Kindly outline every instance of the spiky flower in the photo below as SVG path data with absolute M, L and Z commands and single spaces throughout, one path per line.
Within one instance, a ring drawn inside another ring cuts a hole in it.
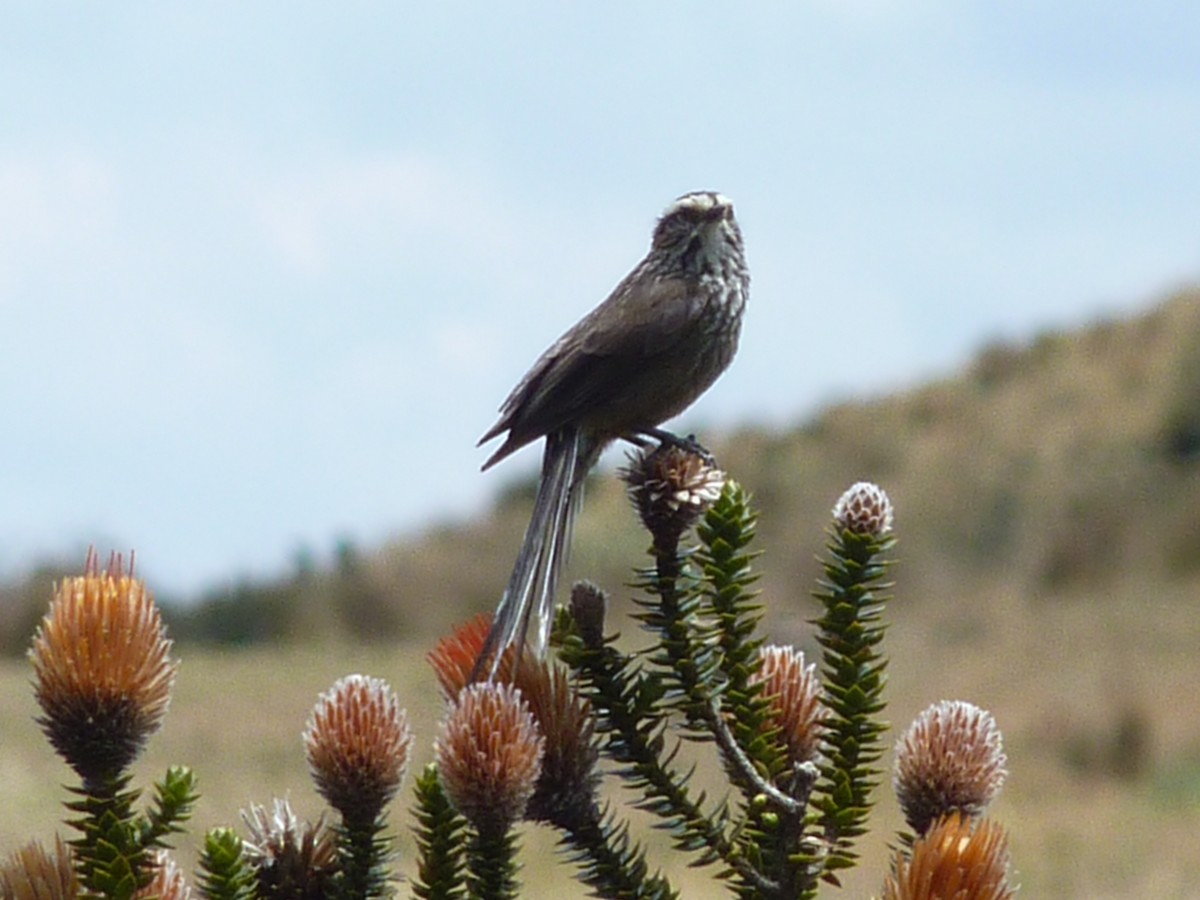
M 820 701 L 822 687 L 814 663 L 806 664 L 804 653 L 789 646 L 766 645 L 761 649 L 761 667 L 751 678 L 752 683 L 763 683 L 763 694 L 768 700 L 772 717 L 787 747 L 789 760 L 794 765 L 815 761 L 818 754 L 823 728 L 824 708 Z
M 154 868 L 154 874 L 150 883 L 135 894 L 134 900 L 191 900 L 192 892 L 183 872 L 169 853 L 160 849 L 153 854 L 151 863 Z
M 79 885 L 73 868 L 70 848 L 60 837 L 56 837 L 54 852 L 47 852 L 39 842 L 34 841 L 15 851 L 0 866 L 0 896 L 7 900 L 75 900 L 79 895 Z
M 842 494 L 832 511 L 832 515 L 837 526 L 843 530 L 857 534 L 881 537 L 891 531 L 893 523 L 893 507 L 885 491 L 879 486 L 869 482 L 858 482 Z
M 595 798 L 599 777 L 596 767 L 599 751 L 595 738 L 595 720 L 590 703 L 579 695 L 564 668 L 525 654 L 518 669 L 516 682 L 539 727 L 544 743 L 540 775 L 526 811 L 527 817 L 569 829 L 596 818 Z
M 245 849 L 248 860 L 256 872 L 257 895 L 265 900 L 322 900 L 330 895 L 337 869 L 336 835 L 324 825 L 323 818 L 312 824 L 298 819 L 287 800 L 276 798 L 271 811 L 257 804 L 242 812 L 242 817 L 250 833 Z
M 381 679 L 355 674 L 342 678 L 320 697 L 310 716 L 303 737 L 308 764 L 318 792 L 349 821 L 373 821 L 399 789 L 407 767 L 412 738 L 406 714 L 389 685 Z
M 522 816 L 540 775 L 544 742 L 533 716 L 519 689 L 502 683 L 475 683 L 464 688 L 452 703 L 435 745 L 438 768 L 446 794 L 459 812 L 481 831 L 502 831 Z
M 607 610 L 607 597 L 604 591 L 590 581 L 582 580 L 573 584 L 569 602 L 569 610 L 585 646 L 595 651 L 603 646 L 605 621 Z
M 544 741 L 541 771 L 535 792 L 529 803 L 528 817 L 561 825 L 568 818 L 579 817 L 591 812 L 598 777 L 595 768 L 599 752 L 594 740 L 594 722 L 590 704 L 577 693 L 564 670 L 526 652 L 513 673 L 510 657 L 501 668 L 496 682 L 516 685 L 536 723 Z M 450 637 L 442 639 L 427 657 L 448 700 L 454 700 L 467 684 L 490 627 L 490 616 L 480 615 L 457 628 Z
M 150 736 L 159 728 L 169 704 L 171 688 L 179 665 L 170 659 L 171 641 L 167 639 L 158 608 L 143 582 L 124 572 L 119 556 L 101 573 L 94 551 L 90 551 L 83 576 L 67 578 L 56 587 L 52 603 L 33 640 L 30 656 L 35 672 L 35 692 L 43 715 L 37 720 L 56 750 L 87 784 L 116 776 L 140 754 Z
M 645 526 L 660 544 L 665 545 L 678 540 L 681 535 L 700 520 L 708 508 L 720 495 L 726 480 L 726 474 L 712 463 L 710 458 L 696 451 L 671 444 L 663 444 L 651 451 L 640 450 L 629 454 L 628 465 L 620 472 L 626 482 L 629 494 Z
M 899 803 L 909 824 L 918 835 L 924 833 L 933 821 L 953 811 L 959 811 L 968 816 L 979 816 L 999 792 L 1007 775 L 1001 732 L 991 714 L 965 701 L 943 701 L 929 707 L 917 717 L 896 744 L 893 784 Z
M 458 694 L 470 681 L 473 670 L 485 644 L 492 622 L 492 614 L 482 613 L 456 628 L 451 635 L 440 640 L 432 651 L 427 654 L 427 659 L 434 671 L 444 696 L 448 700 L 454 700 Z M 500 669 L 501 676 L 507 671 L 509 662 L 506 658 Z M 499 680 L 508 680 L 500 676 Z
M 899 851 L 893 861 L 893 870 L 884 884 L 884 900 L 944 900 L 949 897 L 967 900 L 1010 900 L 1016 892 L 1009 879 L 1010 860 L 1007 835 L 1002 826 L 987 819 L 975 823 L 968 817 L 953 813 L 937 822 L 926 835 L 914 843 L 910 857 Z

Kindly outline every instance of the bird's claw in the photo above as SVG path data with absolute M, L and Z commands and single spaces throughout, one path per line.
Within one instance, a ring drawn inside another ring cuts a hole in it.
M 715 456 L 697 440 L 694 434 L 682 437 L 664 429 L 654 428 L 645 430 L 635 437 L 633 442 L 643 447 L 647 444 L 641 437 L 648 437 L 658 441 L 661 447 L 676 447 L 686 452 L 699 456 L 709 465 L 715 465 Z

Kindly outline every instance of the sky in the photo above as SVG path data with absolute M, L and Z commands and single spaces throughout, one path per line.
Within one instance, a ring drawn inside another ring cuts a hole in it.
M 954 370 L 984 343 L 1138 311 L 1200 275 L 1200 5 L 1175 3 L 769 2 L 689 2 L 3 4 L 0 21 L 0 577 L 15 577 L 44 557 L 136 547 L 139 570 L 160 593 L 190 596 L 231 580 L 285 572 L 302 550 L 325 559 L 339 539 L 364 547 L 481 511 L 502 488 L 537 471 L 535 448 L 481 475 L 487 451 L 474 446 L 509 390 L 543 349 L 606 294 L 645 253 L 656 216 L 679 193 L 715 188 L 734 199 L 754 283 L 739 355 L 729 372 L 676 424 L 698 434 L 757 422 L 787 428 L 834 401 L 890 392 Z

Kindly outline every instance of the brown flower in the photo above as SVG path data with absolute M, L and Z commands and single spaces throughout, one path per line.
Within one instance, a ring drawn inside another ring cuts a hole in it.
M 576 691 L 565 668 L 525 654 L 517 673 L 516 684 L 529 706 L 544 741 L 540 775 L 526 810 L 526 817 L 566 828 L 576 827 L 595 818 L 595 796 L 599 778 L 596 768 L 599 752 L 594 736 L 595 724 L 591 704 Z
M 806 664 L 804 653 L 788 646 L 766 645 L 761 650 L 761 668 L 752 678 L 752 682 L 764 684 L 763 695 L 768 699 L 773 718 L 788 749 L 788 756 L 793 765 L 814 761 L 818 755 L 823 729 L 824 708 L 820 701 L 821 687 L 815 664 Z
M 56 837 L 54 851 L 49 854 L 39 842 L 34 841 L 15 851 L 0 866 L 0 896 L 7 900 L 75 900 L 81 892 L 73 869 L 70 848 L 60 837 Z
M 640 450 L 629 454 L 628 463 L 621 473 L 626 482 L 629 494 L 645 526 L 662 547 L 674 542 L 700 519 L 715 500 L 719 498 L 726 481 L 726 474 L 714 465 L 710 458 L 695 451 L 671 444 L 663 444 L 651 451 Z
M 832 515 L 839 529 L 857 534 L 873 536 L 879 538 L 891 531 L 894 517 L 892 504 L 886 493 L 881 487 L 869 482 L 858 482 L 842 494 L 832 511 Z
M 604 591 L 594 584 L 584 579 L 573 584 L 569 602 L 569 610 L 585 646 L 592 650 L 600 649 L 604 643 L 604 631 L 607 608 L 607 596 Z
M 361 675 L 351 675 L 341 679 L 317 701 L 303 735 L 308 763 L 318 792 L 349 821 L 373 821 L 397 792 L 406 770 L 412 738 L 406 715 L 390 687 L 382 680 Z
M 979 816 L 1001 789 L 1007 774 L 1001 734 L 991 714 L 965 701 L 941 701 L 921 713 L 896 744 L 893 784 L 898 800 L 908 822 L 917 834 L 923 833 L 933 821 L 953 811 L 960 811 L 968 816 Z
M 64 579 L 56 588 L 50 607 L 35 636 L 30 654 L 35 671 L 35 693 L 43 714 L 38 721 L 54 747 L 87 783 L 115 777 L 139 755 L 150 735 L 159 728 L 167 709 L 178 664 L 169 658 L 170 645 L 158 610 L 144 582 L 124 573 L 119 556 L 105 572 L 100 572 L 94 552 L 90 552 L 84 576 Z
M 275 799 L 272 812 L 256 804 L 241 814 L 251 835 L 245 846 L 246 857 L 255 870 L 259 898 L 293 898 L 297 900 L 321 900 L 332 895 L 333 880 L 338 870 L 336 839 L 332 831 L 325 827 L 323 818 L 312 824 L 298 819 L 287 800 Z
M 507 684 L 486 682 L 467 685 L 452 703 L 434 748 L 442 784 L 451 802 L 478 830 L 493 833 L 504 830 L 523 814 L 540 774 L 544 742 L 533 716 L 519 689 Z
M 1009 884 L 1009 855 L 1007 834 L 998 823 L 983 819 L 976 824 L 968 817 L 953 813 L 939 821 L 926 835 L 915 842 L 908 858 L 899 850 L 893 861 L 893 871 L 885 880 L 883 900 L 1007 900 L 1015 896 L 1015 888 Z

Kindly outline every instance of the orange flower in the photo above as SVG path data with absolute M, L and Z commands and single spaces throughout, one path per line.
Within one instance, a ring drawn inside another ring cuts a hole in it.
M 482 613 L 467 622 L 457 627 L 451 635 L 440 640 L 434 649 L 426 657 L 433 668 L 446 700 L 453 700 L 468 683 L 477 660 L 483 649 L 492 621 L 492 614 Z M 508 666 L 502 666 L 502 672 Z
M 885 881 L 883 900 L 1007 900 L 1015 896 L 1015 889 L 1009 883 L 1009 855 L 1007 834 L 999 824 L 984 819 L 974 826 L 971 818 L 954 813 L 937 822 L 926 835 L 915 842 L 908 860 L 900 851 L 894 861 L 894 871 Z
M 540 775 L 544 743 L 532 714 L 520 691 L 510 685 L 485 682 L 472 684 L 463 689 L 452 703 L 435 746 L 439 774 L 447 795 L 459 812 L 481 831 L 501 832 L 522 816 Z
M 815 664 L 806 664 L 804 653 L 791 647 L 769 645 L 763 647 L 761 653 L 762 666 L 751 681 L 763 683 L 763 695 L 768 699 L 773 718 L 788 749 L 789 760 L 794 765 L 816 760 L 823 730 L 822 721 L 825 711 L 820 701 L 821 686 L 817 676 Z
M 56 588 L 52 603 L 35 636 L 30 654 L 35 672 L 35 693 L 43 714 L 38 721 L 54 747 L 87 783 L 117 776 L 141 753 L 149 736 L 159 728 L 167 709 L 178 664 L 169 657 L 171 642 L 167 638 L 160 614 L 144 582 L 124 573 L 119 556 L 105 573 L 100 572 L 94 552 L 90 552 L 84 576 L 64 579 Z
M 321 696 L 310 717 L 303 738 L 310 770 L 319 793 L 348 820 L 372 822 L 398 791 L 407 767 L 412 739 L 406 716 L 391 688 L 382 680 L 361 675 L 351 675 L 341 679 L 326 693 Z
M 516 684 L 527 701 L 544 741 L 540 775 L 526 812 L 528 818 L 569 828 L 596 819 L 595 797 L 598 780 L 596 769 L 599 751 L 594 738 L 595 722 L 590 703 L 576 692 L 565 668 L 525 654 L 517 673 Z

